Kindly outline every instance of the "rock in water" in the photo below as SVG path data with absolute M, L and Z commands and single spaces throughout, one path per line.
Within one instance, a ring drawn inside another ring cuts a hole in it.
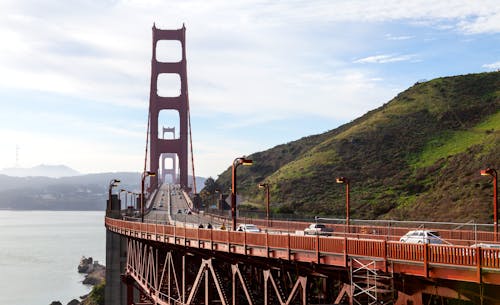
M 59 301 L 54 301 L 49 304 L 51 305 L 61 305 L 63 304 Z
M 83 256 L 80 261 L 79 265 L 78 266 L 78 272 L 81 273 L 87 273 L 91 271 L 92 270 L 88 270 L 91 269 L 93 265 L 93 261 L 92 257 L 87 258 L 84 256 Z
M 78 300 L 74 299 L 70 301 L 67 305 L 79 305 L 81 304 Z

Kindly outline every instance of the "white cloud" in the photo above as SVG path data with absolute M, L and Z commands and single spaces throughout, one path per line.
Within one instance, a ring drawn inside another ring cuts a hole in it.
M 500 61 L 492 63 L 489 64 L 485 64 L 481 66 L 489 70 L 500 70 Z
M 37 90 L 67 96 L 66 107 L 78 107 L 76 100 L 88 100 L 98 104 L 109 104 L 138 111 L 145 110 L 148 104 L 151 50 L 151 28 L 154 21 L 159 28 L 180 28 L 185 21 L 187 29 L 188 75 L 191 112 L 199 116 L 209 113 L 231 114 L 236 120 L 221 123 L 220 128 L 232 129 L 308 115 L 346 120 L 361 115 L 392 97 L 400 83 L 392 84 L 369 63 L 396 63 L 418 60 L 413 50 L 372 50 L 368 53 L 352 53 L 364 45 L 365 41 L 337 40 L 334 30 L 342 30 L 345 22 L 364 28 L 352 31 L 371 35 L 382 22 L 401 22 L 468 35 L 500 32 L 500 7 L 497 0 L 471 1 L 467 0 L 445 1 L 424 0 L 410 1 L 389 0 L 381 1 L 320 0 L 314 1 L 212 1 L 190 0 L 186 1 L 136 0 L 112 1 L 31 1 L 5 0 L 0 2 L 0 70 L 0 87 L 4 90 Z M 77 162 L 78 158 L 105 170 L 114 166 L 118 169 L 141 168 L 133 164 L 143 157 L 141 153 L 137 156 L 126 146 L 111 147 L 98 142 L 82 140 L 73 146 L 80 152 L 63 154 L 42 151 L 39 157 L 60 158 L 60 162 Z M 195 149 L 200 149 L 198 165 L 206 166 L 200 172 L 205 174 L 226 168 L 226 162 L 236 155 L 254 152 L 261 143 L 237 142 L 221 133 L 217 141 L 225 143 L 223 152 L 210 141 L 204 142 L 205 135 L 195 137 Z M 132 120 L 129 126 L 139 126 L 129 131 L 116 126 L 113 120 L 93 123 L 79 117 L 50 118 L 64 123 L 65 128 L 74 127 L 75 135 L 85 130 L 138 141 L 142 132 L 137 121 Z M 61 142 L 72 143 L 73 139 L 65 135 L 55 135 L 49 142 L 57 148 Z M 385 40 L 411 40 L 415 36 L 388 34 Z M 330 32 L 331 39 L 315 38 L 319 29 Z M 345 53 L 357 58 L 369 54 L 380 54 L 357 59 L 353 67 Z M 24 140 L 42 144 L 26 134 L 22 134 Z M 497 69 L 498 62 L 482 66 L 488 69 Z M 77 167 L 78 171 L 94 171 L 99 169 Z M 50 135 L 38 135 L 46 139 Z
M 324 0 L 311 3 L 311 1 L 277 2 L 264 6 L 263 10 L 265 13 L 263 19 L 267 16 L 280 16 L 279 20 L 283 23 L 298 22 L 379 22 L 403 20 L 425 22 L 430 25 L 441 26 L 442 21 L 465 33 L 500 32 L 500 7 L 497 0 L 470 1 L 466 0 L 446 1 L 420 0 L 409 1 L 389 0 L 369 1 L 357 0 L 333 1 Z
M 386 34 L 385 36 L 387 40 L 396 40 L 394 41 L 403 40 L 407 40 L 412 39 L 415 37 L 410 35 L 395 36 L 391 34 Z
M 380 64 L 397 62 L 413 60 L 415 57 L 415 55 L 397 55 L 388 54 L 384 55 L 376 55 L 363 58 L 355 60 L 354 63 L 380 63 Z
M 2 41 L 0 64 L 4 72 L 0 78 L 0 83 L 3 87 L 41 90 L 72 95 L 127 107 L 143 107 L 148 95 L 150 46 L 150 27 L 155 19 L 159 27 L 180 27 L 184 20 L 188 26 L 188 52 L 193 53 L 193 45 L 202 46 L 204 58 L 189 77 L 191 82 L 205 77 L 200 71 L 210 71 L 209 78 L 227 79 L 221 84 L 231 88 L 237 81 L 248 81 L 247 66 L 258 71 L 265 55 L 258 51 L 262 45 L 291 43 L 279 33 L 267 30 L 286 24 L 293 28 L 305 24 L 351 22 L 376 22 L 400 20 L 433 20 L 436 25 L 455 24 L 456 29 L 469 33 L 500 31 L 500 9 L 496 1 L 482 1 L 472 3 L 468 1 L 438 2 L 427 0 L 406 2 L 396 1 L 328 1 L 264 2 L 247 1 L 230 2 L 219 0 L 208 4 L 202 1 L 185 1 L 180 3 L 157 1 L 119 1 L 108 3 L 80 1 L 60 5 L 57 1 L 32 2 L 4 1 L 0 8 L 5 16 L 0 22 Z M 387 63 L 413 60 L 413 55 L 389 55 L 372 56 L 356 60 L 355 63 Z M 281 68 L 281 72 L 270 68 L 255 73 L 267 78 L 271 73 L 289 75 L 296 71 Z M 388 35 L 388 39 L 408 39 L 413 36 L 396 36 Z M 269 62 L 280 54 L 268 54 Z M 263 93 L 267 94 L 259 82 L 254 82 Z M 230 104 L 224 104 L 223 108 L 230 112 Z M 213 56 L 207 57 L 206 51 L 214 51 Z M 221 65 L 231 66 L 232 70 L 224 69 Z M 266 100 L 261 106 L 265 107 L 270 104 Z M 231 100 L 238 98 L 232 95 Z

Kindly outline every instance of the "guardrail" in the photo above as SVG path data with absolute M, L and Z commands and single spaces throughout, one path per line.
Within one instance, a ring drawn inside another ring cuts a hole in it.
M 358 239 L 371 239 L 391 241 L 399 241 L 400 237 L 412 230 L 417 230 L 420 228 L 404 227 L 370 226 L 364 226 L 351 225 L 348 227 L 343 224 L 330 224 L 326 223 L 325 225 L 333 229 L 335 236 L 339 236 Z M 425 223 L 429 226 L 424 230 L 438 231 L 444 243 L 452 245 L 470 246 L 475 244 L 484 243 L 496 243 L 494 240 L 494 233 L 486 231 L 474 231 L 459 229 L 454 230 L 444 229 L 434 229 L 431 227 L 432 223 Z M 312 222 L 283 220 L 271 220 L 268 222 L 262 219 L 253 219 L 239 218 L 239 223 L 251 223 L 260 227 L 265 231 L 281 232 L 282 233 L 294 233 L 297 231 L 302 231 Z M 182 214 L 179 220 L 179 215 L 174 214 L 170 221 L 177 224 L 186 222 L 185 226 L 193 227 L 195 225 L 187 225 L 186 219 L 187 215 Z M 228 219 L 207 214 L 202 217 L 210 217 L 212 225 L 217 222 L 222 223 L 231 223 Z M 151 223 L 157 222 L 161 224 L 166 224 L 165 220 L 146 219 L 143 221 Z M 134 217 L 123 217 L 123 219 L 134 221 Z M 198 219 L 196 226 L 201 222 Z M 193 213 L 201 216 L 201 214 Z
M 407 224 L 408 222 L 387 221 L 385 225 L 353 225 L 347 226 L 344 224 L 335 224 L 329 223 L 325 220 L 319 219 L 318 221 L 333 229 L 335 233 L 342 234 L 348 237 L 353 237 L 371 239 L 381 239 L 381 235 L 388 241 L 396 241 L 410 230 L 425 230 L 438 231 L 442 239 L 452 241 L 453 244 L 468 246 L 473 244 L 495 242 L 495 232 L 480 230 L 477 228 L 484 228 L 491 229 L 492 225 L 480 224 L 461 224 L 462 226 L 466 225 L 474 229 L 473 230 L 457 229 L 446 229 L 441 227 L 445 224 L 450 225 L 459 225 L 455 223 L 436 223 L 426 222 L 424 226 L 416 227 L 402 226 L 394 226 L 390 224 L 399 223 L 399 225 Z M 314 223 L 316 221 L 305 221 L 277 220 L 271 219 L 268 221 L 265 219 L 243 218 L 241 217 L 237 220 L 242 223 L 250 223 L 270 229 L 286 231 L 304 230 L 310 223 Z
M 346 266 L 346 257 L 351 256 L 359 258 L 384 262 L 392 262 L 393 271 L 415 275 L 446 278 L 477 282 L 485 281 L 482 274 L 490 271 L 486 280 L 500 286 L 500 249 L 495 249 L 448 245 L 410 244 L 394 241 L 350 238 L 346 237 L 302 236 L 287 234 L 255 233 L 244 232 L 182 227 L 167 225 L 135 222 L 106 218 L 106 226 L 111 230 L 120 234 L 134 237 L 187 246 L 247 255 L 248 248 L 254 248 L 260 251 L 254 251 L 251 255 L 285 259 L 296 261 L 313 262 L 320 264 Z M 439 271 L 440 269 L 449 270 L 454 269 L 450 275 Z M 387 264 L 379 264 L 381 269 L 387 269 Z M 183 239 L 183 243 L 178 243 L 179 239 Z

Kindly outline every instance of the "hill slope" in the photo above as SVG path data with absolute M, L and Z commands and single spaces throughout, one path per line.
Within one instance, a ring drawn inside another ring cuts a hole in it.
M 489 166 L 497 168 L 500 164 L 500 72 L 440 78 L 417 84 L 403 92 L 386 104 L 347 124 L 323 134 L 308 137 L 248 156 L 254 160 L 254 166 L 238 168 L 239 191 L 247 198 L 247 202 L 259 204 L 263 202 L 263 193 L 255 187 L 258 183 L 267 182 L 271 184 L 271 201 L 274 208 L 284 212 L 293 212 L 299 215 L 331 215 L 341 217 L 345 215 L 345 189 L 334 182 L 337 176 L 347 176 L 351 182 L 351 213 L 353 218 L 371 219 L 376 218 L 444 220 L 472 220 L 490 223 L 492 215 L 492 192 L 490 179 L 479 175 L 479 169 Z M 230 188 L 230 169 L 220 175 L 216 183 L 224 189 Z

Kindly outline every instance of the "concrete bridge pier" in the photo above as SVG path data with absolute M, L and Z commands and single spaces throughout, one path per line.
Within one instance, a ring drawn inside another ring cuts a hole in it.
M 113 232 L 107 229 L 106 230 L 106 276 L 105 295 L 106 305 L 118 305 L 127 304 L 127 287 L 122 280 L 122 276 L 125 272 L 127 255 L 127 237 Z M 108 199 L 108 209 L 106 213 L 108 217 L 119 218 L 120 212 L 120 201 L 117 195 L 112 195 L 110 205 Z

